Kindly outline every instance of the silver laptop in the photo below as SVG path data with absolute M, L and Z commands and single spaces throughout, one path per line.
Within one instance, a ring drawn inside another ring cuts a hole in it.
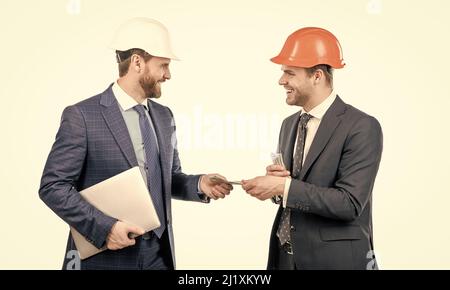
M 79 192 L 88 202 L 107 215 L 117 219 L 140 227 L 147 232 L 159 227 L 160 223 L 149 192 L 142 175 L 138 166 L 136 166 L 119 174 L 83 190 Z M 89 242 L 77 231 L 71 226 L 71 233 L 78 251 L 81 259 L 85 259 L 91 256 L 106 250 L 106 247 L 99 249 Z

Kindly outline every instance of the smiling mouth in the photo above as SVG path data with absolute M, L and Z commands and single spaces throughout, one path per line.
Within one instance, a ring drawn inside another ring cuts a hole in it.
M 293 89 L 286 89 L 286 94 L 289 94 L 293 92 Z

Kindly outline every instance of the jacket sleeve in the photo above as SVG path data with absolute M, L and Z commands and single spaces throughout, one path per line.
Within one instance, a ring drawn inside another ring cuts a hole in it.
M 171 110 L 167 108 L 171 115 L 173 127 L 173 136 L 171 141 L 173 142 L 173 152 L 172 175 L 172 197 L 176 199 L 190 201 L 194 201 L 207 203 L 211 200 L 199 190 L 199 182 L 201 175 L 189 175 L 182 172 L 181 163 L 179 157 L 177 146 L 176 129 L 174 118 Z
M 305 182 L 296 179 L 292 179 L 287 200 L 287 207 L 294 209 L 319 215 L 324 217 L 347 221 L 351 221 L 359 217 L 370 198 L 381 158 L 382 148 L 382 133 L 381 128 L 377 120 L 372 117 L 366 117 L 358 120 L 350 131 L 347 138 L 342 152 L 335 183 L 333 187 L 321 187 Z
M 39 195 L 43 202 L 68 224 L 72 226 L 88 240 L 98 248 L 104 246 L 107 237 L 112 227 L 117 220 L 104 214 L 86 201 L 82 197 L 75 187 L 76 182 L 80 177 L 84 164 L 87 153 L 87 140 L 85 123 L 81 111 L 75 106 L 70 106 L 65 109 L 62 115 L 60 127 L 46 163 L 40 183 Z
M 199 191 L 199 183 L 200 175 L 188 175 L 182 172 L 180 162 L 178 155 L 178 152 L 175 148 L 174 155 L 172 171 L 172 197 L 176 199 L 191 201 L 205 202 L 205 203 L 209 202 L 209 198 Z

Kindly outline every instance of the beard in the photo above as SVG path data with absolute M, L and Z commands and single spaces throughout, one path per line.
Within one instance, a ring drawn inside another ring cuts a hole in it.
M 309 99 L 309 95 L 305 92 L 302 90 L 303 91 L 299 91 L 299 89 L 294 89 L 291 87 L 284 87 L 290 89 L 291 89 L 294 91 L 287 95 L 286 99 L 286 103 L 289 105 L 303 106 Z
M 149 76 L 145 77 L 145 76 L 139 80 L 139 83 L 145 94 L 146 99 L 147 98 L 159 98 L 161 95 L 161 91 L 160 87 L 159 82 L 154 79 L 153 77 Z
M 308 95 L 302 92 L 297 92 L 296 96 L 295 97 L 295 101 L 296 105 L 303 107 L 307 102 L 310 99 Z

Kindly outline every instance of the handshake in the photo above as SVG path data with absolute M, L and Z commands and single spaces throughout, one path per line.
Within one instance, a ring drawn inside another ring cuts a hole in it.
M 252 196 L 261 200 L 265 200 L 277 196 L 283 196 L 286 177 L 290 176 L 290 172 L 286 170 L 281 158 L 278 156 L 274 158 L 274 164 L 270 165 L 266 167 L 266 176 L 259 176 L 252 179 L 237 181 L 229 181 L 224 177 L 218 174 L 209 174 L 202 176 L 200 183 L 200 189 L 209 197 L 215 200 L 222 198 L 229 194 L 233 187 L 233 185 L 241 185 L 246 192 Z

